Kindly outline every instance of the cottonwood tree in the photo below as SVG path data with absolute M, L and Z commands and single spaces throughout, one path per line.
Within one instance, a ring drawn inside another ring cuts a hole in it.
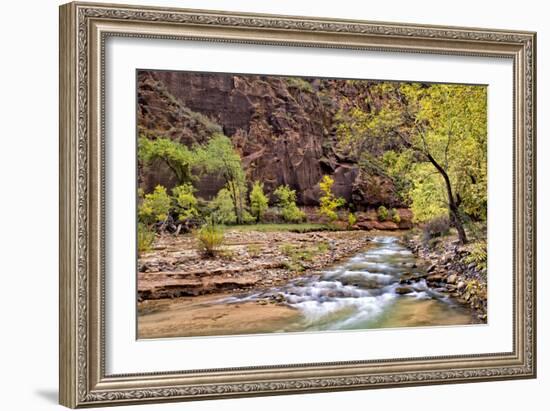
M 163 161 L 173 173 L 178 181 L 178 186 L 184 186 L 188 188 L 204 173 L 217 174 L 225 181 L 225 188 L 229 193 L 233 206 L 237 224 L 249 221 L 251 217 L 246 209 L 246 199 L 247 191 L 245 174 L 239 154 L 235 150 L 229 138 L 222 134 L 217 133 L 212 136 L 208 143 L 202 146 L 195 146 L 190 148 L 178 142 L 165 138 L 150 139 L 144 136 L 140 137 L 138 145 L 138 156 L 144 165 L 148 165 L 156 161 Z
M 355 149 L 358 157 L 365 148 L 368 139 L 387 139 L 401 143 L 400 154 L 412 155 L 419 167 L 411 167 L 417 174 L 411 178 L 416 182 L 410 186 L 414 208 L 414 195 L 425 200 L 429 209 L 436 213 L 442 209 L 435 204 L 441 200 L 433 186 L 434 182 L 423 163 L 429 164 L 432 171 L 439 176 L 438 182 L 443 188 L 447 210 L 452 224 L 456 228 L 461 244 L 468 241 L 464 227 L 464 211 L 481 219 L 486 218 L 486 174 L 487 124 L 486 87 L 461 85 L 404 83 L 379 83 L 371 88 L 371 94 L 378 97 L 370 103 L 371 110 L 353 109 L 347 115 L 348 124 L 340 129 L 340 136 Z M 426 176 L 418 179 L 420 171 Z M 428 218 L 431 213 L 422 216 Z M 430 201 L 430 191 L 433 197 Z
M 224 135 L 220 134 L 215 134 L 206 145 L 198 153 L 201 162 L 201 166 L 209 173 L 218 174 L 225 182 L 225 187 L 229 193 L 232 202 L 236 217 L 236 223 L 241 224 L 250 220 L 250 215 L 246 208 L 246 199 L 247 193 L 246 178 L 240 156 L 235 150 L 230 139 Z
M 336 197 L 332 191 L 332 187 L 334 183 L 334 179 L 328 175 L 324 175 L 322 179 L 319 184 L 320 189 L 322 193 L 320 200 L 320 206 L 319 213 L 327 218 L 331 223 L 338 219 L 337 209 L 345 204 L 345 199 L 341 197 Z
M 193 169 L 200 161 L 195 151 L 180 143 L 167 138 L 150 139 L 142 135 L 138 141 L 138 158 L 145 166 L 157 161 L 163 162 L 174 173 L 179 185 L 193 182 Z
M 256 220 L 257 222 L 261 222 L 265 213 L 268 208 L 268 199 L 263 190 L 263 182 L 255 181 L 250 192 L 250 210 L 252 215 Z

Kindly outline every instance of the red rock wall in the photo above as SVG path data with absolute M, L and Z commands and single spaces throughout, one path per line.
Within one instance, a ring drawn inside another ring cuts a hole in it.
M 149 135 L 164 135 L 186 144 L 201 143 L 207 139 L 214 123 L 219 125 L 224 134 L 231 138 L 235 147 L 240 153 L 250 181 L 259 180 L 264 182 L 266 191 L 270 193 L 279 185 L 286 184 L 297 191 L 299 205 L 317 205 L 319 194 L 318 183 L 324 174 L 331 174 L 335 180 L 334 192 L 348 201 L 352 201 L 359 207 L 375 207 L 383 204 L 390 207 L 402 206 L 395 193 L 392 182 L 386 177 L 370 175 L 360 171 L 356 163 L 342 148 L 336 149 L 334 115 L 339 108 L 347 109 L 356 105 L 365 106 L 369 91 L 368 82 L 350 82 L 342 80 L 306 79 L 310 87 L 297 87 L 284 78 L 268 76 L 214 74 L 160 71 L 150 72 L 143 71 L 138 75 L 138 127 L 140 132 Z M 174 184 L 168 171 L 161 167 L 153 172 L 141 173 L 142 184 L 146 190 L 159 183 L 170 186 Z M 217 192 L 220 182 L 210 181 L 201 185 L 201 195 L 209 197 Z M 198 112 L 204 116 L 196 121 Z

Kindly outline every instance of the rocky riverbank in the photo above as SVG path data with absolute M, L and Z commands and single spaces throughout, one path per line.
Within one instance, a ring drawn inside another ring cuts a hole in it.
M 368 234 L 362 231 L 323 231 L 303 233 L 287 232 L 268 232 L 228 230 L 225 235 L 225 244 L 215 258 L 205 258 L 197 252 L 196 239 L 191 235 L 162 235 L 155 243 L 155 247 L 151 252 L 140 255 L 138 262 L 138 301 L 155 299 L 172 298 L 265 288 L 285 284 L 290 280 L 302 275 L 310 275 L 368 247 L 372 233 Z
M 480 322 L 486 322 L 487 318 L 487 269 L 481 269 L 473 262 L 469 262 L 469 257 L 472 249 L 472 245 L 461 245 L 454 235 L 447 236 L 438 238 L 435 242 L 427 242 L 423 241 L 421 232 L 404 236 L 404 241 L 408 248 L 418 257 L 427 262 L 427 269 L 425 274 L 421 276 L 406 276 L 401 280 L 405 288 L 424 277 L 429 286 L 440 292 L 449 294 L 459 302 L 474 309 L 476 320 Z

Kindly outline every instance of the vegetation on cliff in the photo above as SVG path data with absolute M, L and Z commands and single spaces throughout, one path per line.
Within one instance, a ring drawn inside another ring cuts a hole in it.
M 485 86 L 342 80 L 189 73 L 157 73 L 139 72 L 138 107 L 139 139 L 138 146 L 140 189 L 138 217 L 141 224 L 150 230 L 188 231 L 209 221 L 219 224 L 244 224 L 268 222 L 295 223 L 305 222 L 337 224 L 341 228 L 370 227 L 361 220 L 369 209 L 377 210 L 378 224 L 384 227 L 408 227 L 408 214 L 397 209 L 410 208 L 414 222 L 425 224 L 447 218 L 462 244 L 468 242 L 468 233 L 485 225 L 487 198 L 487 99 Z M 305 212 L 303 206 L 317 206 L 317 213 Z M 209 106 L 198 96 L 210 96 Z

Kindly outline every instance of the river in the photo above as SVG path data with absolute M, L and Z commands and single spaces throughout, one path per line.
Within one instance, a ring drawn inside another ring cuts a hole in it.
M 139 321 L 154 322 L 157 336 L 216 335 L 279 332 L 364 329 L 395 327 L 456 325 L 472 323 L 472 312 L 457 302 L 441 289 L 429 288 L 424 279 L 405 286 L 399 282 L 403 275 L 424 273 L 425 268 L 407 248 L 403 246 L 397 236 L 380 236 L 373 238 L 370 247 L 320 274 L 294 280 L 283 286 L 262 291 L 221 297 L 199 299 L 193 303 L 173 302 L 152 316 L 145 316 Z

